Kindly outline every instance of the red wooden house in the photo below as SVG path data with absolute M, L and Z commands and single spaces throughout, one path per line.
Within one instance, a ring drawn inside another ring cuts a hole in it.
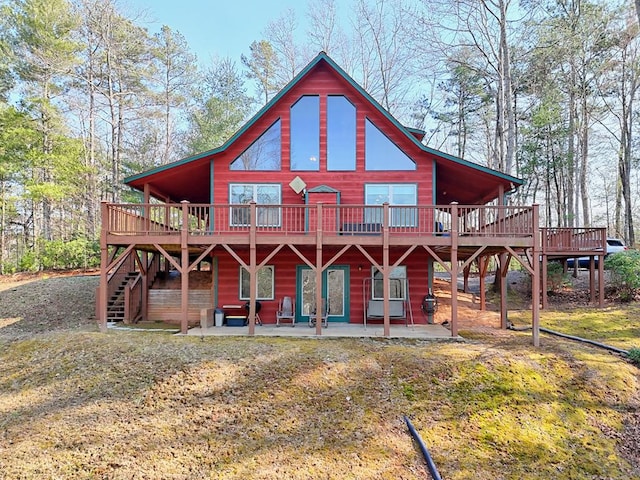
M 432 149 L 421 143 L 423 132 L 403 127 L 323 52 L 308 65 L 223 146 L 125 179 L 125 184 L 144 193 L 143 204 L 102 204 L 102 268 L 98 312 L 101 325 L 106 326 L 108 319 L 178 321 L 183 332 L 215 307 L 248 304 L 249 334 L 254 332 L 255 322 L 274 323 L 280 299 L 291 297 L 297 322 L 305 322 L 324 306 L 328 325 L 339 322 L 362 323 L 376 319 L 383 322 L 386 336 L 393 321 L 427 323 L 430 317 L 422 315 L 423 300 L 432 285 L 435 265 L 440 265 L 455 278 L 475 260 L 484 272 L 488 258 L 498 255 L 504 275 L 509 258 L 518 258 L 533 277 L 534 344 L 537 340 L 540 263 L 523 261 L 554 251 L 552 235 L 539 233 L 537 206 L 506 206 L 504 201 L 523 181 Z M 602 239 L 601 232 L 572 232 L 570 242 L 583 241 L 582 256 Z M 457 336 L 457 287 L 453 281 L 450 327 L 452 336 Z M 322 334 L 323 322 L 315 322 L 316 334 Z M 158 288 L 159 283 L 169 284 L 172 276 L 174 288 Z M 503 325 L 506 325 L 506 306 L 503 300 Z M 256 318 L 256 300 L 262 308 Z

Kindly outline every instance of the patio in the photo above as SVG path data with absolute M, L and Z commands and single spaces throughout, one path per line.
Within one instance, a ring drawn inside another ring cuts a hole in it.
M 289 325 L 278 326 L 270 324 L 255 327 L 254 336 L 274 337 L 335 338 L 384 338 L 434 340 L 463 341 L 462 336 L 452 337 L 449 329 L 440 324 L 418 325 L 409 326 L 399 325 L 391 325 L 389 337 L 384 337 L 384 326 L 380 324 L 369 324 L 365 327 L 361 324 L 343 324 L 333 323 L 327 328 L 323 328 L 321 336 L 316 336 L 316 328 L 309 328 L 307 323 L 300 323 L 293 327 Z M 207 328 L 195 327 L 188 330 L 187 335 L 194 336 L 249 336 L 249 326 L 235 327 L 222 326 L 218 327 L 212 326 Z

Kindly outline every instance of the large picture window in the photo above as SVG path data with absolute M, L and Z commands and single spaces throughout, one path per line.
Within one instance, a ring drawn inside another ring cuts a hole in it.
M 354 171 L 356 168 L 356 108 L 345 96 L 329 96 L 327 99 L 327 170 L 332 171 Z
M 270 127 L 257 139 L 237 158 L 230 164 L 230 170 L 265 171 L 277 171 L 281 169 L 281 122 L 279 118 L 274 124 Z
M 392 270 L 389 280 L 390 284 L 390 299 L 406 299 L 406 284 L 407 279 L 406 266 L 398 266 Z M 384 298 L 383 283 L 383 275 L 376 267 L 372 267 L 372 279 L 373 285 L 372 294 L 372 298 L 376 300 L 381 300 Z
M 258 270 L 257 275 L 257 296 L 256 300 L 274 300 L 274 266 L 270 265 L 266 265 Z M 248 272 L 244 267 L 240 267 L 240 300 L 250 300 L 250 276 Z
M 407 155 L 394 143 L 377 127 L 368 119 L 366 119 L 365 126 L 365 169 L 369 171 L 411 170 L 416 170 L 416 163 Z
M 250 226 L 250 208 L 248 204 L 253 200 L 258 204 L 256 225 L 261 226 L 280 227 L 280 207 L 266 207 L 262 205 L 281 205 L 281 186 L 278 184 L 230 184 L 230 204 L 235 205 L 244 205 L 240 207 L 231 206 L 230 221 L 231 226 Z
M 390 226 L 395 227 L 413 227 L 417 226 L 417 212 L 415 206 L 417 203 L 417 186 L 414 184 L 365 184 L 365 205 L 380 205 L 387 203 L 394 208 L 390 208 Z M 365 219 L 367 223 L 373 223 L 382 224 L 383 218 L 383 212 L 382 208 L 365 208 Z
M 290 108 L 290 117 L 291 121 L 290 134 L 290 150 L 291 170 L 296 171 L 318 171 L 320 160 L 320 100 L 318 96 L 303 96 Z

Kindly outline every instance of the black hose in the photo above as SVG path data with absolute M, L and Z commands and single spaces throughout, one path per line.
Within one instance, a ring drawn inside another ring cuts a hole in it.
M 406 424 L 411 434 L 414 439 L 418 444 L 427 464 L 428 469 L 433 479 L 434 480 L 442 480 L 442 479 L 431 457 L 427 448 L 422 439 L 407 416 L 405 414 L 404 419 Z
M 585 343 L 605 349 L 611 351 L 628 356 L 629 352 L 625 350 L 615 347 L 591 340 L 571 335 L 566 334 L 541 327 L 540 326 L 539 331 L 558 336 L 564 338 Z M 533 327 L 528 326 L 524 327 L 515 327 L 514 325 L 510 325 L 508 329 L 516 331 L 524 331 L 529 330 Z
M 611 351 L 628 356 L 628 351 L 615 347 L 598 342 L 592 340 L 586 339 L 580 337 L 574 336 L 551 330 L 544 328 L 539 328 L 540 331 L 561 337 L 593 345 Z

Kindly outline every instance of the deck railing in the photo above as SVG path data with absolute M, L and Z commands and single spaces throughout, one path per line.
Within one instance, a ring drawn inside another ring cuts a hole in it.
M 185 225 L 190 235 L 218 235 L 247 233 L 253 228 L 258 234 L 299 235 L 311 234 L 320 229 L 324 235 L 358 235 L 369 236 L 381 234 L 386 228 L 390 235 L 437 236 L 449 235 L 453 230 L 460 235 L 489 236 L 533 236 L 533 207 L 444 205 L 393 206 L 389 205 L 345 205 L 325 204 L 303 205 L 270 205 L 192 204 L 185 202 L 181 204 L 105 204 L 106 214 L 105 228 L 110 235 L 160 235 L 179 234 Z
M 606 244 L 606 228 L 593 228 L 589 227 L 579 228 L 559 227 L 557 228 L 541 228 L 541 248 L 543 253 L 565 252 L 596 251 L 600 250 L 604 251 L 604 247 Z

